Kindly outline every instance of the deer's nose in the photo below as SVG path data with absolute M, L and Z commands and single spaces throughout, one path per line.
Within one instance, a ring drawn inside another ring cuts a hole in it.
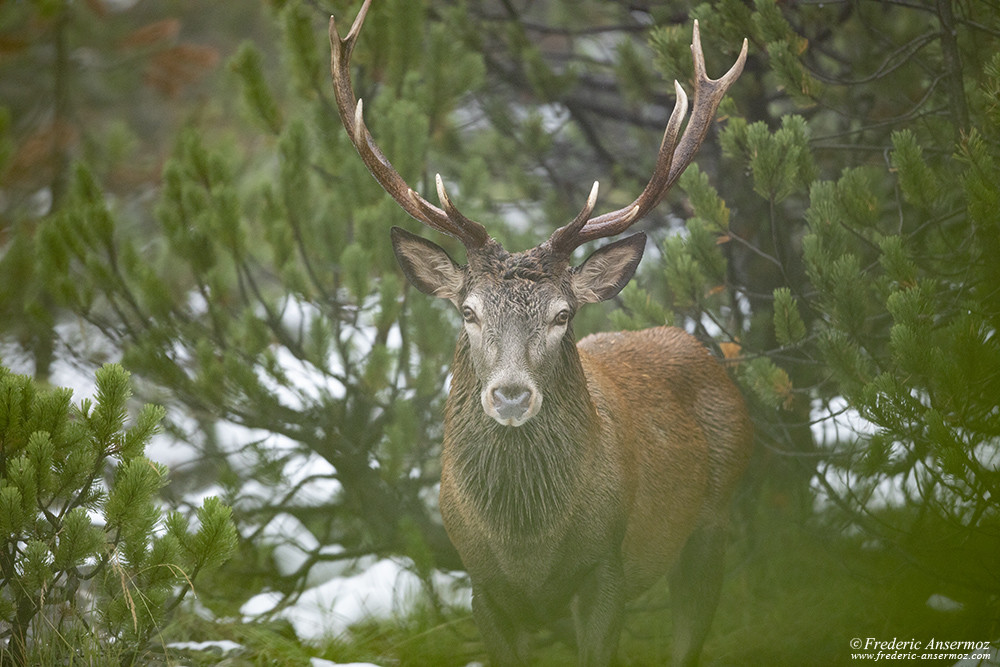
M 521 422 L 525 417 L 531 405 L 531 389 L 522 385 L 506 385 L 495 387 L 492 391 L 493 406 L 501 420 L 514 423 Z

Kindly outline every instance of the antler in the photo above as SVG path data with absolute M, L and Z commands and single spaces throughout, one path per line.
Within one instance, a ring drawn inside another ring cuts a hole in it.
M 694 60 L 695 78 L 694 109 L 683 135 L 677 139 L 681 123 L 687 114 L 688 98 L 680 84 L 675 81 L 677 100 L 666 127 L 654 172 L 645 188 L 635 201 L 623 208 L 593 218 L 589 217 L 595 205 L 598 186 L 596 181 L 587 202 L 580 214 L 570 223 L 554 232 L 548 242 L 553 251 L 568 257 L 574 249 L 588 241 L 618 234 L 624 231 L 658 204 L 693 159 L 701 145 L 722 99 L 729 88 L 741 74 L 746 60 L 748 44 L 745 38 L 741 52 L 735 63 L 725 75 L 715 81 L 707 76 L 700 38 L 699 25 L 695 19 L 691 49 Z
M 704 139 L 722 98 L 742 72 L 748 51 L 746 38 L 736 62 L 725 75 L 715 80 L 707 77 L 698 24 L 695 20 L 691 48 L 694 60 L 695 76 L 694 108 L 686 128 L 678 140 L 681 125 L 687 115 L 688 98 L 680 84 L 675 81 L 677 101 L 666 126 L 655 169 L 647 185 L 637 199 L 626 207 L 592 218 L 590 216 L 596 204 L 598 185 L 596 181 L 585 206 L 573 221 L 555 231 L 547 242 L 552 251 L 567 257 L 583 243 L 621 233 L 656 206 L 693 159 Z M 460 213 L 448 197 L 440 174 L 436 174 L 436 187 L 442 208 L 433 205 L 410 188 L 377 146 L 363 120 L 363 103 L 355 97 L 349 68 L 350 58 L 371 3 L 365 0 L 347 36 L 341 39 L 333 15 L 330 20 L 331 69 L 337 106 L 342 123 L 363 161 L 374 177 L 407 213 L 430 227 L 459 239 L 469 249 L 481 248 L 491 240 L 484 226 Z
M 408 214 L 434 229 L 457 238 L 469 249 L 481 248 L 491 239 L 483 225 L 466 217 L 455 208 L 447 194 L 440 174 L 436 175 L 436 184 L 439 198 L 442 208 L 433 205 L 411 189 L 377 146 L 363 120 L 363 102 L 355 98 L 349 67 L 350 59 L 371 2 L 366 0 L 346 37 L 341 40 L 333 15 L 330 19 L 329 32 L 331 47 L 331 70 L 337 107 L 342 122 L 364 163 L 374 177 Z

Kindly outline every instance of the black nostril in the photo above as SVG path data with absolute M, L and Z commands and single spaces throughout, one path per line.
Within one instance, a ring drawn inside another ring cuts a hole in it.
M 501 386 L 493 389 L 492 394 L 494 406 L 498 413 L 503 419 L 520 418 L 529 408 L 531 397 L 530 389 L 522 386 Z

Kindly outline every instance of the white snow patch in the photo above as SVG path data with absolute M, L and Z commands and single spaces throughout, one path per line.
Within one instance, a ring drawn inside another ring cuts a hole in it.
M 172 642 L 166 647 L 178 650 L 201 651 L 218 651 L 224 654 L 243 648 L 241 644 L 228 640 L 212 640 L 214 641 L 192 642 Z
M 941 594 L 932 594 L 926 602 L 926 605 L 933 610 L 947 613 L 960 611 L 964 608 L 964 604 Z
M 832 446 L 846 439 L 853 439 L 860 435 L 874 435 L 879 427 L 862 417 L 856 409 L 851 407 L 846 399 L 840 395 L 826 401 L 820 400 L 814 400 L 811 411 L 813 436 L 820 446 Z
M 160 432 L 154 435 L 150 440 L 144 455 L 151 460 L 166 465 L 172 472 L 200 458 L 200 451 L 188 442 L 177 438 L 169 434 Z M 180 410 L 174 410 L 169 413 L 169 417 L 181 414 Z
M 244 617 L 256 617 L 272 612 L 280 602 L 282 598 L 282 593 L 274 591 L 261 593 L 252 597 L 241 607 L 240 612 Z
M 904 506 L 909 498 L 918 497 L 921 492 L 917 480 L 911 475 L 897 475 L 881 479 L 873 485 L 869 482 L 862 481 L 858 475 L 831 465 L 825 472 L 825 477 L 834 493 L 841 497 L 854 498 L 854 502 L 859 503 L 869 510 L 878 510 Z M 827 489 L 814 480 L 812 486 L 816 494 L 817 511 L 833 504 L 829 501 Z
M 347 391 L 336 375 L 343 374 L 343 367 L 335 354 L 324 360 L 328 368 L 324 369 L 298 357 L 285 346 L 275 345 L 273 349 L 279 366 L 286 382 L 278 381 L 259 368 L 257 374 L 262 383 L 279 397 L 282 403 L 294 409 L 301 409 L 322 402 L 324 398 L 342 399 Z M 315 305 L 289 296 L 280 306 L 282 326 L 296 339 L 304 339 L 313 322 L 325 317 Z
M 309 568 L 305 582 L 306 587 L 318 585 L 338 577 L 342 577 L 357 566 L 356 559 L 337 559 L 336 557 L 345 551 L 341 545 L 321 545 L 311 531 L 299 520 L 291 514 L 283 513 L 274 517 L 261 531 L 260 540 L 262 544 L 274 544 L 273 557 L 276 568 L 282 576 L 288 576 L 298 572 L 307 565 L 312 553 L 317 553 L 321 558 Z M 323 559 L 324 555 L 330 560 Z
M 356 575 L 337 577 L 304 592 L 294 604 L 276 612 L 276 616 L 290 622 L 300 638 L 313 640 L 328 636 L 337 636 L 347 634 L 351 626 L 369 618 L 388 618 L 406 613 L 424 592 L 423 584 L 410 568 L 412 564 L 406 559 L 383 559 L 373 562 Z M 471 607 L 471 592 L 459 575 L 436 571 L 432 576 L 433 585 L 446 603 L 458 606 Z M 281 594 L 268 591 L 252 598 L 241 609 L 242 615 L 250 617 L 271 612 L 281 600 Z

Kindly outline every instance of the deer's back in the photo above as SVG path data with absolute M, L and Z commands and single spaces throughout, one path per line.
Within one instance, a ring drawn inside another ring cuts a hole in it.
M 629 479 L 634 480 L 623 552 L 630 593 L 641 591 L 670 567 L 693 528 L 701 523 L 724 520 L 731 491 L 749 459 L 752 442 L 750 422 L 741 395 L 721 364 L 692 336 L 675 327 L 659 327 L 640 331 L 593 334 L 577 344 L 591 394 L 606 431 L 605 441 L 625 451 Z

